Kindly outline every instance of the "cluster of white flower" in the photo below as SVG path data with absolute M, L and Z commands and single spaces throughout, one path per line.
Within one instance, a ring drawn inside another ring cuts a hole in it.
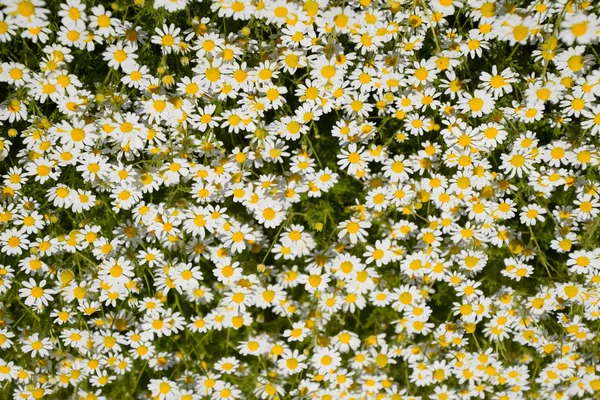
M 497 1 L 493 0 L 211 0 L 136 0 L 94 5 L 95 1 L 0 0 L 0 350 L 0 395 L 16 399 L 67 398 L 239 399 L 248 398 L 423 400 L 491 399 L 496 400 L 593 398 L 600 394 L 600 215 L 600 63 L 600 3 L 576 0 Z

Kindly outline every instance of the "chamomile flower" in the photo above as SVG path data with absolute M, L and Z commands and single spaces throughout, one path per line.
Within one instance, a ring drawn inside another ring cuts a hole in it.
M 38 309 L 49 305 L 49 304 L 53 299 L 52 295 L 56 293 L 53 289 L 47 288 L 45 287 L 46 283 L 46 280 L 42 280 L 38 283 L 32 278 L 30 278 L 29 281 L 22 282 L 23 288 L 19 290 L 19 295 L 24 299 L 24 303 L 29 306 L 33 306 Z
M 27 115 L 27 107 L 25 103 L 20 100 L 16 98 L 11 98 L 13 99 L 8 99 L 0 103 L 0 121 L 7 121 L 10 123 L 17 122 L 26 119 Z
M 167 25 L 163 24 L 162 28 L 155 28 L 156 35 L 151 37 L 151 43 L 160 45 L 164 54 L 170 54 L 175 51 L 178 52 L 180 41 L 179 33 L 181 32 L 181 29 L 176 27 L 174 24 Z
M 570 46 L 575 42 L 581 45 L 589 44 L 596 39 L 595 35 L 599 28 L 599 24 L 597 16 L 593 14 L 576 13 L 571 15 L 570 15 L 562 21 L 559 37 L 564 43 Z
M 539 222 L 543 222 L 545 219 L 544 214 L 547 213 L 545 209 L 540 206 L 536 204 L 531 204 L 526 206 L 521 209 L 520 218 L 521 222 L 528 226 L 536 225 L 538 221 Z
M 353 175 L 365 169 L 370 157 L 363 147 L 358 148 L 358 147 L 355 143 L 351 143 L 347 149 L 343 149 L 337 157 L 339 159 L 337 163 L 340 167 L 348 170 L 348 173 Z
M 354 244 L 365 239 L 367 233 L 366 229 L 371 228 L 371 223 L 367 221 L 362 221 L 355 218 L 351 218 L 351 219 L 340 223 L 337 228 L 341 230 L 338 234 L 338 238 L 342 239 L 343 238 L 347 237 L 350 242 Z
M 29 354 L 34 358 L 37 356 L 44 357 L 48 357 L 55 346 L 53 342 L 48 337 L 40 338 L 39 333 L 35 333 L 21 340 L 21 349 L 24 353 Z
M 458 109 L 466 113 L 470 113 L 474 117 L 480 117 L 491 113 L 493 109 L 495 102 L 492 96 L 488 93 L 482 90 L 475 90 L 474 94 L 465 93 L 463 97 L 460 100 L 459 98 Z

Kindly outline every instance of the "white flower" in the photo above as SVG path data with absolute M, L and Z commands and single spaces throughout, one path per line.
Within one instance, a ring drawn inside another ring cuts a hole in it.
M 536 204 L 531 204 L 521 208 L 520 218 L 520 222 L 528 226 L 536 225 L 538 221 L 542 223 L 545 219 L 544 214 L 546 214 L 546 210 L 540 206 Z
M 53 289 L 45 288 L 46 280 L 43 280 L 38 283 L 32 278 L 30 278 L 29 281 L 22 281 L 23 288 L 19 290 L 19 295 L 25 299 L 24 303 L 29 306 L 34 306 L 37 308 L 41 308 L 48 305 L 53 299 L 52 295 L 56 293 Z
M 351 218 L 351 219 L 340 223 L 337 228 L 341 230 L 338 234 L 338 238 L 341 239 L 347 236 L 351 243 L 355 244 L 360 240 L 361 242 L 365 240 L 367 233 L 366 229 L 371 228 L 371 223 L 367 221 L 363 221 L 356 218 Z

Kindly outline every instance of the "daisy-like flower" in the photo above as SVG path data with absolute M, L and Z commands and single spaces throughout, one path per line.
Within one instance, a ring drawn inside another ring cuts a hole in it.
M 556 66 L 562 74 L 569 76 L 580 76 L 587 72 L 594 59 L 592 55 L 584 55 L 586 46 L 576 46 L 564 50 L 558 54 L 553 60 Z
M 532 275 L 534 270 L 533 267 L 521 261 L 517 260 L 513 258 L 504 258 L 505 269 L 501 270 L 501 274 L 517 281 L 517 282 Z
M 132 47 L 125 45 L 121 42 L 117 42 L 117 44 L 112 45 L 107 48 L 103 54 L 104 60 L 108 61 L 108 66 L 116 69 L 120 68 L 125 71 L 125 70 L 129 70 L 129 71 L 137 65 L 136 60 L 138 56 L 137 55 Z
M 394 182 L 402 182 L 408 179 L 410 173 L 413 173 L 409 163 L 405 159 L 404 155 L 397 155 L 392 158 L 387 159 L 384 164 L 383 171 L 385 176 L 389 178 Z
M 570 15 L 562 21 L 559 36 L 561 41 L 570 46 L 575 42 L 582 45 L 588 44 L 597 39 L 597 32 L 600 26 L 597 15 L 593 14 L 585 14 L 580 12 Z
M 0 249 L 2 252 L 9 256 L 13 256 L 22 254 L 24 250 L 28 249 L 30 242 L 25 232 L 12 228 L 13 229 L 8 229 L 0 233 L 0 245 L 2 246 Z
M 289 375 L 293 375 L 298 373 L 302 371 L 307 368 L 307 364 L 303 362 L 307 359 L 305 355 L 299 353 L 298 350 L 286 350 L 278 361 L 278 366 L 285 374 Z
M 192 116 L 191 125 L 196 129 L 202 132 L 206 131 L 208 127 L 209 128 L 213 128 L 218 125 L 218 122 L 213 116 L 216 109 L 216 105 L 210 105 L 210 104 L 200 109 L 198 113 Z
M 172 103 L 168 101 L 168 98 L 164 95 L 159 95 L 153 94 L 150 99 L 142 103 L 143 107 L 143 111 L 147 118 L 149 123 L 165 121 L 170 119 L 174 112 L 174 107 Z
M 112 12 L 105 9 L 103 5 L 98 5 L 90 9 L 92 15 L 89 15 L 90 24 L 89 25 L 89 29 L 93 30 L 95 34 L 97 34 L 102 37 L 116 36 L 116 27 L 118 26 L 119 20 L 116 18 L 112 17 Z
M 87 124 L 83 121 L 79 121 L 75 120 L 70 123 L 64 121 L 60 124 L 52 127 L 49 132 L 52 134 L 65 145 L 73 147 L 77 149 L 82 149 L 90 146 L 94 144 L 97 138 L 93 124 Z
M 241 391 L 237 387 L 230 383 L 227 383 L 223 381 L 219 381 L 214 387 L 214 391 L 212 397 L 214 399 L 227 400 L 240 399 Z
M 167 25 L 163 24 L 162 28 L 155 28 L 156 35 L 154 35 L 150 38 L 152 43 L 160 45 L 164 54 L 170 54 L 173 52 L 179 52 L 180 39 L 179 34 L 182 30 L 173 24 Z
M 280 225 L 284 221 L 285 217 L 285 211 L 280 203 L 269 199 L 265 201 L 261 202 L 259 206 L 255 212 L 255 217 L 259 223 L 263 224 L 267 228 L 274 228 Z
M 338 238 L 341 239 L 347 237 L 351 243 L 356 244 L 359 240 L 361 241 L 365 240 L 367 233 L 366 229 L 371 228 L 371 223 L 367 221 L 363 221 L 356 218 L 351 218 L 350 220 L 344 221 L 337 225 L 340 230 L 338 234 Z
M 510 177 L 516 176 L 521 177 L 526 174 L 532 171 L 533 166 L 533 162 L 530 157 L 529 154 L 524 151 L 520 150 L 509 154 L 504 153 L 501 155 L 502 163 L 501 167 L 504 171 L 508 173 Z
M 148 389 L 152 395 L 160 400 L 172 400 L 180 398 L 180 390 L 176 382 L 170 380 L 166 378 L 160 379 L 151 379 L 149 384 Z
M 94 206 L 96 202 L 96 196 L 90 191 L 83 190 L 78 188 L 77 191 L 70 191 L 70 199 L 71 209 L 77 213 L 90 210 Z
M 12 18 L 8 17 L 8 18 L 3 14 L 5 13 L 0 12 L 0 42 L 7 42 L 11 40 L 12 36 L 14 36 L 16 32 L 17 26 Z
M 53 342 L 48 338 L 40 338 L 38 333 L 35 333 L 21 340 L 21 349 L 24 353 L 31 354 L 31 357 L 48 357 L 50 353 L 55 347 Z
M 431 82 L 436 78 L 437 74 L 436 67 L 435 63 L 433 59 L 423 60 L 419 62 L 415 61 L 412 66 L 412 68 L 408 68 L 405 72 L 409 77 L 407 83 L 415 85 L 421 84 L 425 85 L 426 83 Z
M 341 358 L 336 351 L 331 349 L 323 348 L 314 353 L 311 359 L 313 365 L 321 374 L 326 374 L 333 370 L 337 369 L 341 364 Z
M 471 114 L 474 117 L 480 117 L 484 115 L 490 114 L 493 110 L 495 103 L 494 98 L 488 93 L 482 90 L 475 90 L 474 94 L 464 93 L 463 97 L 459 100 L 458 107 L 460 111 Z
M 45 2 L 42 0 L 13 0 L 9 1 L 3 2 L 4 8 L 3 12 L 14 17 L 15 24 L 22 28 L 27 28 L 35 24 L 40 20 L 45 20 L 50 12 L 45 6 Z
M 528 226 L 536 225 L 538 221 L 539 222 L 543 222 L 545 219 L 544 214 L 546 214 L 546 210 L 540 206 L 536 204 L 531 204 L 526 206 L 521 209 L 520 218 L 520 222 Z
M 87 32 L 85 29 L 85 23 L 82 21 L 76 22 L 72 21 L 68 21 L 63 25 L 62 25 L 59 33 L 58 38 L 61 44 L 82 49 L 85 48 L 86 44 L 85 40 L 87 37 Z
M 237 224 L 232 225 L 228 231 L 224 233 L 224 240 L 223 244 L 227 247 L 231 248 L 232 252 L 243 252 L 248 246 L 248 241 L 252 241 L 255 240 L 255 236 L 251 233 L 253 232 L 252 228 L 247 225 Z
M 19 291 L 20 296 L 25 299 L 24 303 L 29 306 L 33 306 L 38 309 L 48 306 L 53 299 L 52 295 L 57 293 L 52 289 L 45 287 L 46 283 L 46 280 L 43 280 L 38 283 L 32 278 L 30 278 L 29 281 L 22 282 L 23 287 Z
M 536 21 L 531 16 L 522 17 L 514 14 L 512 15 L 508 15 L 496 21 L 499 29 L 498 35 L 500 39 L 508 41 L 511 45 L 522 44 L 526 44 L 531 37 L 533 32 L 541 28 Z
M 189 291 L 197 288 L 202 280 L 203 276 L 201 272 L 199 267 L 192 267 L 192 263 L 185 263 L 187 264 L 180 263 L 174 269 L 170 269 L 169 273 L 171 278 L 176 286 L 178 291 L 181 293 L 182 290 Z
M 581 221 L 587 221 L 592 219 L 596 217 L 600 212 L 599 208 L 600 206 L 600 200 L 590 194 L 584 194 L 576 199 L 572 204 L 577 207 L 573 213 L 574 217 Z
M 147 66 L 134 63 L 123 63 L 122 66 L 123 71 L 126 75 L 121 78 L 121 82 L 130 87 L 138 89 L 143 88 L 148 86 L 152 77 Z
M 292 325 L 292 330 L 289 329 L 284 332 L 283 336 L 289 338 L 286 340 L 290 341 L 303 341 L 304 339 L 310 331 L 306 326 L 304 322 L 297 322 Z
M 85 22 L 88 20 L 86 12 L 86 5 L 82 4 L 80 0 L 67 0 L 67 2 L 60 5 L 61 10 L 57 14 L 62 18 L 62 22 L 64 23 L 69 21 L 76 22 L 80 21 Z
M 155 9 L 164 8 L 168 11 L 170 12 L 174 12 L 182 10 L 186 8 L 186 7 L 189 2 L 189 0 L 159 0 L 154 3 L 154 7 Z
M 37 25 L 31 26 L 25 30 L 21 31 L 21 36 L 26 39 L 30 40 L 34 43 L 43 43 L 41 44 L 47 43 L 50 38 L 49 36 L 52 32 L 47 26 L 50 24 L 46 21 L 39 21 Z M 42 62 L 39 66 L 42 67 Z
M 516 74 L 509 68 L 507 68 L 500 72 L 498 72 L 497 66 L 493 64 L 491 73 L 485 72 L 482 73 L 480 81 L 480 88 L 490 90 L 496 100 L 502 96 L 502 95 L 512 93 L 513 89 L 512 84 L 517 82 Z
M 392 260 L 391 243 L 388 239 L 382 240 L 384 241 L 378 240 L 375 244 L 375 246 L 367 246 L 366 251 L 362 256 L 367 257 L 366 264 L 374 263 L 379 267 L 388 263 Z
M 11 98 L 13 99 L 8 99 L 0 103 L 0 121 L 7 121 L 10 123 L 21 121 L 26 119 L 27 115 L 27 105 L 22 101 L 16 98 Z
M 19 219 L 15 220 L 15 225 L 20 226 L 21 231 L 27 234 L 37 234 L 44 226 L 43 218 L 36 210 L 31 212 L 23 213 Z
M 212 4 L 211 9 L 214 13 L 217 9 L 219 17 L 224 17 L 233 18 L 233 20 L 245 20 L 249 19 L 251 15 L 255 12 L 255 8 L 252 3 L 244 0 L 230 0 L 218 5 Z
M 347 169 L 349 174 L 356 175 L 360 171 L 365 169 L 370 159 L 370 155 L 365 150 L 363 147 L 358 147 L 355 143 L 351 143 L 347 149 L 342 149 L 340 153 L 337 156 L 338 160 L 337 164 L 342 168 Z
M 31 74 L 30 70 L 24 65 L 19 63 L 13 62 L 7 63 L 1 63 L 2 68 L 0 71 L 0 80 L 12 85 L 19 87 L 25 85 L 31 78 L 30 74 Z M 8 30 L 8 24 L 7 27 Z

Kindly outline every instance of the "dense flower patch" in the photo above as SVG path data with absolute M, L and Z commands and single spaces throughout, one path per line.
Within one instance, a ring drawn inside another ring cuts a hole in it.
M 598 179 L 600 119 L 599 4 L 593 1 L 395 0 L 121 0 L 111 3 L 88 0 L 0 0 L 0 397 L 8 399 L 246 399 L 549 399 L 594 398 L 600 394 L 599 340 L 600 294 L 600 183 Z

